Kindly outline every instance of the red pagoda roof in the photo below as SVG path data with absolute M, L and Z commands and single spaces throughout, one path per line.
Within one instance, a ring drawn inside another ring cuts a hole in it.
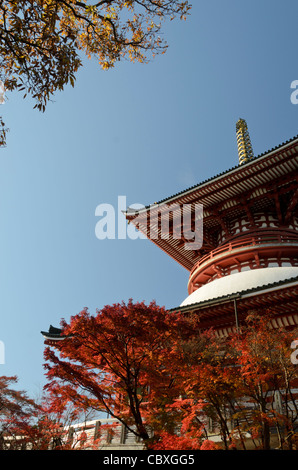
M 192 207 L 196 204 L 203 204 L 203 245 L 198 251 L 185 249 L 185 240 L 177 239 L 170 233 L 167 239 L 157 237 L 151 240 L 160 248 L 173 258 L 185 268 L 190 271 L 198 260 L 218 246 L 216 239 L 220 230 L 226 231 L 226 241 L 231 238 L 227 222 L 243 215 L 250 217 L 257 212 L 267 211 L 273 208 L 280 220 L 286 220 L 293 216 L 293 210 L 296 206 L 298 197 L 297 182 L 298 154 L 298 135 L 282 144 L 252 159 L 246 163 L 237 166 L 188 189 L 171 196 L 143 209 L 136 211 L 128 208 L 125 214 L 128 221 L 135 224 L 138 229 L 149 238 L 148 234 L 149 214 L 153 209 L 157 209 L 162 206 L 174 204 L 179 206 L 188 205 Z M 280 198 L 284 198 L 283 207 L 280 207 Z

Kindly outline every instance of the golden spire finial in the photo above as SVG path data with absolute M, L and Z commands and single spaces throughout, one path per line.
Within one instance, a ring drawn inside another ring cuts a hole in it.
M 241 164 L 245 163 L 253 158 L 254 156 L 251 143 L 247 125 L 246 121 L 243 119 L 239 119 L 236 124 L 236 132 L 238 151 L 239 160 L 239 164 Z

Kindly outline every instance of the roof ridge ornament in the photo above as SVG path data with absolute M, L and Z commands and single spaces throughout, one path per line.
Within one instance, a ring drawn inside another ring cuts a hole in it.
M 236 124 L 236 133 L 238 150 L 239 164 L 241 165 L 246 163 L 254 157 L 252 146 L 248 129 L 246 121 L 240 117 Z

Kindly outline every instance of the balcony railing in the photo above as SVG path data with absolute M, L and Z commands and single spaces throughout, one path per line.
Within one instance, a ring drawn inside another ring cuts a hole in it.
M 190 273 L 190 278 L 197 269 L 208 261 L 216 258 L 223 253 L 227 254 L 232 251 L 247 247 L 248 248 L 256 246 L 265 245 L 281 245 L 298 245 L 298 235 L 296 236 L 293 234 L 285 234 L 277 233 L 279 234 L 254 235 L 236 240 L 226 243 L 211 251 L 207 254 L 201 257 L 196 263 L 192 269 Z

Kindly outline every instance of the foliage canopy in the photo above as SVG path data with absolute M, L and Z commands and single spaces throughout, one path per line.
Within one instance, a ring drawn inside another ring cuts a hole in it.
M 56 90 L 62 90 L 68 82 L 74 87 L 75 75 L 82 63 L 81 53 L 85 53 L 89 58 L 95 57 L 103 69 L 112 68 L 118 60 L 126 58 L 132 61 L 146 62 L 151 54 L 163 53 L 167 46 L 159 35 L 164 19 L 185 18 L 190 8 L 188 1 L 174 0 L 102 0 L 97 2 L 84 0 L 2 0 L 0 6 L 0 79 L 4 84 L 7 91 L 24 90 L 24 97 L 28 94 L 32 96 L 39 110 L 44 111 L 47 103 Z M 0 144 L 5 144 L 5 133 L 3 124 Z
M 214 433 L 220 435 L 224 449 L 254 447 L 264 449 L 293 447 L 297 429 L 298 413 L 296 388 L 298 377 L 297 367 L 290 360 L 290 346 L 298 331 L 272 328 L 270 312 L 259 314 L 251 312 L 241 326 L 241 331 L 220 339 L 214 330 L 201 331 L 199 317 L 194 314 L 183 315 L 177 312 L 167 311 L 153 303 L 148 306 L 130 301 L 127 305 L 123 303 L 105 307 L 92 317 L 86 309 L 70 319 L 70 323 L 62 322 L 65 339 L 54 344 L 54 350 L 50 347 L 45 350 L 46 367 L 48 380 L 47 390 L 64 402 L 69 401 L 76 406 L 86 410 L 107 411 L 144 442 L 148 448 L 163 449 L 200 449 L 203 444 L 209 448 L 216 445 L 209 442 L 210 422 Z

